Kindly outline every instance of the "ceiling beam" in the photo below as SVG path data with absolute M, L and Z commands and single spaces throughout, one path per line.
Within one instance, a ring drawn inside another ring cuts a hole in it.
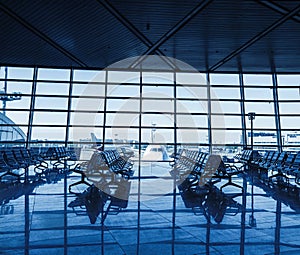
M 275 22 L 267 28 L 249 40 L 244 44 L 238 48 L 214 65 L 210 67 L 209 71 L 214 71 L 236 56 L 248 48 L 256 42 L 268 34 L 281 25 L 289 19 L 297 14 L 300 10 L 300 5 L 298 5 L 298 6 Z
M 82 67 L 87 67 L 87 65 L 71 53 L 62 47 L 45 34 L 33 26 L 10 9 L 2 3 L 0 1 L 0 9 L 9 16 L 26 28 L 34 34 L 57 50 L 77 64 Z
M 265 6 L 272 10 L 277 12 L 278 13 L 285 15 L 285 14 L 289 13 L 290 10 L 282 6 L 281 6 L 273 1 L 261 0 L 254 0 L 260 4 Z M 296 16 L 291 17 L 291 20 L 293 20 L 297 22 L 300 22 L 300 16 L 298 15 L 294 15 Z
M 167 32 L 155 43 L 146 51 L 142 54 L 143 55 L 136 60 L 131 66 L 133 68 L 140 64 L 147 56 L 151 54 L 155 51 L 164 43 L 175 34 L 183 27 L 193 18 L 204 9 L 213 1 L 211 0 L 205 0 L 200 3 L 184 17 L 173 27 Z
M 98 4 L 99 3 L 105 8 L 122 24 L 131 32 L 143 43 L 148 47 L 152 47 L 153 43 L 140 31 L 123 15 L 108 1 L 106 0 L 97 0 Z M 173 69 L 178 69 L 176 65 L 168 59 L 164 53 L 159 49 L 157 50 L 156 51 L 157 55 L 161 56 L 164 61 Z

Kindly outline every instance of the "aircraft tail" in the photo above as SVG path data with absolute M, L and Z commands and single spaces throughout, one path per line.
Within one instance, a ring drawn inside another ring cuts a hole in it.
M 100 138 L 99 140 L 94 133 L 89 134 L 91 135 L 91 140 L 94 144 L 94 146 L 99 147 L 97 146 L 102 146 L 102 142 Z
M 97 142 L 98 139 L 97 138 L 95 134 L 93 133 L 91 133 L 91 138 L 92 142 Z

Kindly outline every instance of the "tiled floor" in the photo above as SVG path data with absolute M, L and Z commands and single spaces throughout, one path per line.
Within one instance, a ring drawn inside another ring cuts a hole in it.
M 54 181 L 46 183 L 37 182 L 36 186 L 30 194 L 24 195 L 20 192 L 16 199 L 12 198 L 2 208 L 0 218 L 0 254 L 132 254 L 179 254 L 284 254 L 300 254 L 300 222 L 299 218 L 300 206 L 300 198 L 287 194 L 256 180 L 253 189 L 255 196 L 251 197 L 251 178 L 237 177 L 233 180 L 248 189 L 243 194 L 240 190 L 230 185 L 223 190 L 229 196 L 237 195 L 233 199 L 239 204 L 239 210 L 227 207 L 225 216 L 218 225 L 211 215 L 211 224 L 207 221 L 202 209 L 198 209 L 195 216 L 191 208 L 186 208 L 178 189 L 175 198 L 172 189 L 173 179 L 165 180 L 168 175 L 168 170 L 167 166 L 152 165 L 152 167 L 145 165 L 140 167 L 142 175 L 153 175 L 162 177 L 154 180 L 142 179 L 139 187 L 137 179 L 131 180 L 131 187 L 128 207 L 116 215 L 110 213 L 101 225 L 101 213 L 95 224 L 91 224 L 84 208 L 78 208 L 74 211 L 66 205 L 75 199 L 75 195 L 68 193 L 68 185 L 80 179 L 76 174 L 62 175 Z M 249 221 L 251 214 L 256 219 L 256 226 L 250 226 Z M 6 194 L 7 190 L 2 186 L 1 194 Z M 212 214 L 216 212 L 216 208 L 210 208 Z M 251 203 L 253 198 L 253 212 Z M 108 201 L 104 208 L 107 209 Z M 139 188 L 141 192 L 138 197 Z

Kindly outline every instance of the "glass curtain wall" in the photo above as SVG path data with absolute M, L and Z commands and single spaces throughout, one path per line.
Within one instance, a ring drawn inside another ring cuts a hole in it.
M 281 135 L 283 150 L 299 150 L 300 142 L 300 114 L 299 110 L 300 104 L 300 75 L 277 75 L 278 91 L 278 98 L 280 118 Z
M 103 145 L 107 148 L 122 145 L 138 150 L 139 146 L 143 151 L 149 145 L 163 145 L 170 154 L 176 146 L 187 146 L 207 151 L 226 153 L 235 153 L 250 144 L 251 137 L 250 122 L 247 116 L 248 112 L 255 112 L 256 116 L 253 122 L 253 138 L 255 149 L 277 149 L 280 140 L 284 150 L 297 149 L 300 144 L 299 121 L 300 115 L 297 111 L 300 102 L 299 95 L 299 75 L 276 74 L 247 74 L 201 73 L 162 71 L 92 70 L 1 67 L 0 77 L 1 93 L 1 113 L 12 121 L 1 122 L 1 141 L 7 140 L 8 132 L 15 133 L 7 128 L 14 126 L 22 131 L 29 145 L 50 146 L 54 144 L 66 144 L 88 148 Z M 23 141 L 18 135 L 9 140 Z M 241 104 L 245 105 L 242 113 Z M 278 111 L 274 111 L 278 105 Z

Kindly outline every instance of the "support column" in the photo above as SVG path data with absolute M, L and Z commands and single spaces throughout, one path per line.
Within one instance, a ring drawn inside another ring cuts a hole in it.
M 277 86 L 278 88 L 277 80 L 277 76 L 274 70 L 272 70 L 273 91 L 274 106 L 275 120 L 276 127 L 277 141 L 277 147 L 279 152 L 282 152 L 282 136 L 281 131 L 280 116 L 278 98 L 278 91 Z
M 211 102 L 210 79 L 210 74 L 211 73 L 207 72 L 207 105 L 208 103 L 207 107 L 208 111 L 207 113 L 208 119 L 208 139 L 209 149 L 209 153 L 212 154 L 212 142 L 213 140 L 212 138 L 213 134 L 212 136 L 211 122 L 212 124 L 211 117 Z
M 240 70 L 239 76 L 240 88 L 240 95 L 241 99 L 240 103 L 241 111 L 241 116 L 242 132 L 242 136 L 241 141 L 244 147 L 247 147 L 247 135 L 246 122 L 245 105 L 245 99 L 244 84 L 242 71 Z
M 29 142 L 31 141 L 32 131 L 32 126 L 34 111 L 35 103 L 36 91 L 37 83 L 38 69 L 36 66 L 34 69 L 33 75 L 33 79 L 31 95 L 30 110 L 29 114 L 28 125 L 26 141 L 26 148 L 30 147 L 29 146 Z

